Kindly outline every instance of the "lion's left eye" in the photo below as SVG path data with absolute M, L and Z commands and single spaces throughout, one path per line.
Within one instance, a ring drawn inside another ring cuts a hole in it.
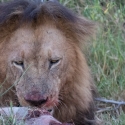
M 50 68 L 54 65 L 59 63 L 60 59 L 54 59 L 56 60 L 51 59 L 49 63 L 51 64 L 49 64 L 49 68 Z

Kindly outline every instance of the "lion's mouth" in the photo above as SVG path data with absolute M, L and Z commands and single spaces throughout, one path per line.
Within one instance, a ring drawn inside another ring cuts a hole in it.
M 31 106 L 36 107 L 40 109 L 43 109 L 47 111 L 52 115 L 53 115 L 55 105 L 56 106 L 57 106 L 57 102 L 53 99 L 49 100 L 49 99 L 45 100 L 44 102 L 42 101 L 43 102 L 39 101 L 34 103 L 35 102 L 30 103 Z
M 25 99 L 26 103 L 32 107 L 34 107 L 47 110 L 48 111 L 52 114 L 54 110 L 54 107 L 57 107 L 58 103 L 58 96 L 54 95 L 46 96 L 46 97 L 41 95 L 39 92 L 31 92 L 33 93 L 29 93 L 25 96 L 24 97 L 24 101 Z
M 48 99 L 47 97 L 47 99 L 37 100 L 27 100 L 29 99 L 25 100 L 32 106 L 39 107 L 44 104 L 47 103 Z

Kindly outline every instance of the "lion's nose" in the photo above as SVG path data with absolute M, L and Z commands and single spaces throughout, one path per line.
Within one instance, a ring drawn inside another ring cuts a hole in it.
M 41 106 L 43 104 L 47 102 L 48 98 L 43 96 L 42 96 L 40 92 L 32 91 L 34 92 L 31 92 L 25 95 L 24 98 L 30 105 L 35 106 Z

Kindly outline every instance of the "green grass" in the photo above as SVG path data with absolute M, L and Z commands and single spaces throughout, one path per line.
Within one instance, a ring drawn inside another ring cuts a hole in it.
M 88 53 L 87 57 L 89 65 L 90 65 L 95 82 L 97 86 L 98 92 L 100 96 L 109 99 L 118 100 L 122 99 L 121 94 L 125 88 L 125 26 L 123 29 L 123 24 L 125 21 L 125 1 L 123 0 L 60 0 L 61 3 L 75 11 L 80 14 L 83 15 L 89 19 L 94 21 L 99 25 L 99 29 L 97 32 L 97 36 L 96 38 L 87 49 Z M 97 113 L 97 117 L 101 120 L 102 120 L 104 125 L 124 125 L 125 123 L 125 115 L 122 110 L 121 107 L 119 110 L 113 111 L 109 111 L 101 113 Z M 110 107 L 113 105 L 104 104 L 100 104 L 104 107 Z
M 84 2 L 81 1 L 83 0 L 60 0 L 63 4 L 67 6 L 80 13 L 86 17 L 94 21 L 99 25 L 99 29 L 97 32 L 97 38 L 91 44 L 88 49 L 89 59 L 88 57 L 88 62 L 92 70 L 95 80 L 96 85 L 97 83 L 98 89 L 98 90 L 101 96 L 109 98 L 116 98 L 123 89 L 124 91 L 125 85 L 124 87 L 125 79 L 125 32 L 123 32 L 123 24 L 125 16 L 125 7 L 121 4 L 116 4 L 117 0 L 116 1 L 112 0 L 108 0 L 101 5 L 102 3 L 98 0 L 94 0 L 90 2 L 89 0 L 84 0 Z
M 100 27 L 97 36 L 96 40 L 93 41 L 91 45 L 88 49 L 88 52 L 89 56 L 88 61 L 93 73 L 93 75 L 95 79 L 95 83 L 97 84 L 100 95 L 107 98 L 115 98 L 120 95 L 118 93 L 125 89 L 124 82 L 125 84 L 125 42 L 123 34 L 125 34 L 123 31 L 122 26 L 124 21 L 125 15 L 125 6 L 124 6 L 119 3 L 119 5 L 116 5 L 116 2 L 109 0 L 105 3 L 105 7 L 101 6 L 99 0 L 94 0 L 91 2 L 88 0 L 84 0 L 83 5 L 82 7 L 80 4 L 80 0 L 59 0 L 61 1 L 69 7 L 73 8 L 74 11 L 80 12 L 86 17 L 96 22 L 99 27 Z
M 87 49 L 88 53 L 87 58 L 88 56 L 88 62 L 91 68 L 94 79 L 97 86 L 98 92 L 100 96 L 109 99 L 118 100 L 122 99 L 121 94 L 125 88 L 125 29 L 123 28 L 123 24 L 125 21 L 125 2 L 122 0 L 106 0 L 106 2 L 103 0 L 60 0 L 64 5 L 69 7 L 70 8 L 71 8 L 78 13 L 94 21 L 98 24 L 99 28 L 98 32 L 97 33 L 97 37 L 91 44 Z M 114 111 L 109 111 L 101 113 L 97 113 L 97 117 L 101 119 L 102 120 L 104 125 L 124 125 L 125 123 L 125 115 L 121 109 Z M 111 107 L 112 105 L 105 104 L 104 108 L 105 107 Z
M 22 120 L 17 120 L 17 117 L 14 113 L 12 109 L 11 109 L 9 113 L 12 115 L 8 116 L 10 117 L 6 116 L 6 112 L 5 114 L 0 114 L 0 125 L 20 125 L 24 125 L 24 121 Z M 10 102 L 10 108 L 14 107 L 13 106 L 12 102 Z M 17 123 L 18 123 L 19 124 L 17 124 Z

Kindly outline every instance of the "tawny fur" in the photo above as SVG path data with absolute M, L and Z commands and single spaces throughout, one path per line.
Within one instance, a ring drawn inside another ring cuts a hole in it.
M 15 83 L 15 85 L 6 93 L 0 98 L 0 102 L 1 106 L 9 105 L 10 99 L 16 106 L 18 102 L 23 106 L 27 106 L 31 105 L 23 98 L 28 93 L 34 91 L 44 91 L 43 96 L 51 98 L 54 100 L 54 105 L 51 101 L 51 105 L 54 109 L 54 117 L 63 122 L 73 122 L 77 125 L 95 125 L 94 110 L 94 98 L 95 88 L 85 57 L 82 52 L 82 48 L 84 45 L 85 41 L 92 37 L 95 32 L 95 24 L 92 22 L 71 12 L 67 9 L 56 2 L 49 1 L 44 3 L 36 3 L 25 0 L 16 0 L 16 1 L 3 4 L 0 4 L 0 81 L 1 85 L 0 92 L 3 93 L 11 87 Z M 27 70 L 24 74 L 23 78 L 19 80 L 24 71 L 17 66 L 13 65 L 13 61 L 16 60 L 23 60 L 27 66 Z M 60 57 L 60 62 L 57 66 L 52 69 L 48 69 L 48 60 L 53 58 L 57 56 Z M 17 83 L 14 82 L 18 81 Z

